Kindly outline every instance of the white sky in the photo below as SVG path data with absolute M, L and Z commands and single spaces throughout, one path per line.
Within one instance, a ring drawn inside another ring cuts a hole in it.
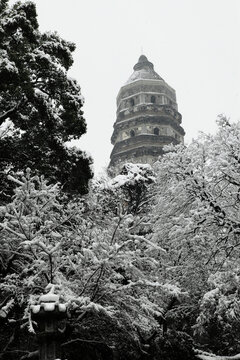
M 69 75 L 78 80 L 85 98 L 84 113 L 88 126 L 88 131 L 79 141 L 80 148 L 90 153 L 94 159 L 95 173 L 108 165 L 112 147 L 110 139 L 116 117 L 116 97 L 120 88 L 126 81 L 133 71 L 133 66 L 143 52 L 154 65 L 156 71 L 176 92 L 179 111 L 183 117 L 183 126 L 186 132 L 185 142 L 187 143 L 201 131 L 213 133 L 216 129 L 215 121 L 218 114 L 224 113 L 234 121 L 240 120 L 240 0 L 67 0 L 34 0 L 37 6 L 38 18 L 41 31 L 56 30 L 64 39 L 75 42 L 77 46 L 74 56 L 75 61 Z

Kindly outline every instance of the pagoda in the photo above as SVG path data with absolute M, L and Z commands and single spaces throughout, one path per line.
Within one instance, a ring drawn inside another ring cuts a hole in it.
M 123 165 L 128 162 L 135 163 L 147 163 L 152 165 L 163 153 L 163 147 L 168 144 L 176 144 L 183 143 L 185 132 L 181 125 L 182 117 L 178 110 L 175 90 L 171 87 L 155 72 L 153 64 L 149 61 L 145 55 L 141 55 L 138 61 L 133 68 L 134 71 L 126 83 L 121 87 L 117 97 L 117 114 L 111 141 L 114 146 L 110 156 L 109 170 L 116 174 L 120 171 Z

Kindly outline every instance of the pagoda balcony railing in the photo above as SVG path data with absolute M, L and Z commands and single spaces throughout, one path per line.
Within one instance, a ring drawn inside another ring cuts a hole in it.
M 167 115 L 169 115 L 175 118 L 180 125 L 182 121 L 182 117 L 181 114 L 170 105 L 163 104 L 165 105 L 155 104 L 150 103 L 148 104 L 138 104 L 127 109 L 125 109 L 121 111 L 117 114 L 117 123 L 128 119 L 140 113 L 144 114 L 145 112 L 146 114 L 153 113 L 159 113 Z
M 132 137 L 116 143 L 112 151 L 111 156 L 115 155 L 119 153 L 133 149 L 139 146 L 148 146 L 146 147 L 157 146 L 162 147 L 165 145 L 170 143 L 177 144 L 180 142 L 173 137 L 174 136 L 166 135 L 161 135 L 143 134 L 145 135 L 140 135 Z

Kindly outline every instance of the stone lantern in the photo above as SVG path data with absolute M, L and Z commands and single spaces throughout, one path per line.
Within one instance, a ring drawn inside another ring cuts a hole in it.
M 59 295 L 54 294 L 52 290 L 50 292 L 40 297 L 38 305 L 32 305 L 31 310 L 32 315 L 32 319 L 37 322 L 38 326 L 37 334 L 39 346 L 39 360 L 53 360 L 61 358 L 61 342 L 63 335 L 65 326 L 66 312 L 66 304 L 59 304 Z

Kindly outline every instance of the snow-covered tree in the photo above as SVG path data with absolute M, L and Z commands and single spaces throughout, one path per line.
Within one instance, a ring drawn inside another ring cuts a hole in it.
M 150 199 L 153 195 L 152 186 L 148 185 L 154 184 L 156 180 L 153 170 L 149 164 L 140 164 L 126 163 L 122 168 L 120 174 L 113 178 L 108 184 L 112 188 L 121 189 L 121 192 L 126 200 L 128 205 L 127 208 L 127 212 L 136 215 L 140 213 L 146 212 L 151 202 Z
M 240 134 L 240 123 L 231 124 L 225 117 L 219 117 L 218 122 L 218 130 L 216 135 L 202 135 L 187 147 L 180 145 L 176 147 L 169 146 L 166 154 L 157 166 L 157 178 L 159 182 L 158 199 L 154 214 L 154 225 L 152 239 L 167 251 L 164 267 L 167 280 L 176 280 L 183 289 L 188 291 L 190 297 L 187 303 L 178 308 L 169 320 L 174 322 L 176 326 L 191 332 L 190 326 L 193 325 L 196 333 L 202 332 L 201 341 L 207 343 L 210 348 L 216 338 L 225 337 L 226 341 L 218 341 L 218 351 L 238 352 L 238 334 L 235 338 L 235 343 L 231 342 L 231 329 L 236 323 L 233 316 L 237 316 L 238 296 L 239 289 L 237 280 L 239 265 L 239 258 L 240 204 L 239 200 L 240 182 L 239 172 Z M 199 300 L 202 304 L 199 309 Z
M 139 232 L 139 227 L 150 226 L 142 222 L 139 211 L 137 215 L 129 211 L 129 200 L 126 196 L 125 187 L 133 183 L 150 181 L 143 169 L 135 169 L 134 175 L 130 173 L 121 178 L 121 186 L 117 185 L 119 178 L 93 184 L 88 196 L 76 202 L 67 202 L 61 201 L 58 185 L 48 185 L 44 178 L 32 175 L 29 168 L 21 178 L 9 176 L 9 180 L 17 184 L 14 197 L 10 203 L 1 207 L 1 249 L 0 287 L 1 295 L 0 321 L 2 317 L 5 324 L 16 322 L 16 308 L 20 308 L 17 319 L 23 328 L 26 323 L 30 330 L 34 329 L 29 313 L 30 306 L 37 303 L 40 294 L 53 283 L 63 302 L 68 304 L 73 329 L 76 334 L 88 333 L 90 328 L 96 328 L 96 319 L 89 325 L 89 318 L 96 315 L 109 324 L 117 329 L 114 334 L 108 335 L 108 326 L 103 328 L 101 335 L 105 342 L 111 345 L 124 346 L 123 342 L 117 342 L 118 331 L 123 333 L 122 337 L 136 345 L 139 340 L 139 333 L 146 334 L 159 328 L 164 318 L 164 313 L 170 302 L 185 296 L 173 282 L 166 281 L 162 275 L 161 259 L 165 256 L 165 250 L 150 240 L 148 233 L 143 234 Z M 152 182 L 152 173 L 148 170 Z M 8 350 L 13 348 L 11 342 Z
M 91 171 L 89 166 L 90 160 L 84 153 L 73 148 L 66 148 L 65 143 L 73 139 L 77 139 L 86 132 L 86 124 L 83 117 L 82 107 L 84 100 L 81 94 L 80 88 L 76 81 L 68 76 L 67 73 L 73 62 L 72 53 L 76 46 L 72 43 L 61 39 L 57 33 L 41 33 L 38 28 L 37 16 L 34 2 L 22 2 L 18 1 L 11 8 L 6 1 L 1 1 L 0 16 L 0 155 L 1 194 L 3 198 L 8 192 L 6 177 L 9 172 L 21 171 L 27 167 L 34 168 L 53 182 L 59 181 L 66 192 L 86 193 L 88 181 L 91 176 Z
M 210 290 L 203 295 L 200 304 L 200 309 L 198 318 L 194 327 L 196 338 L 203 343 L 209 343 L 210 347 L 215 353 L 219 353 L 227 355 L 234 355 L 239 352 L 240 341 L 239 336 L 240 326 L 239 322 L 240 316 L 240 303 L 239 292 L 240 286 L 239 277 L 240 273 L 239 264 L 235 264 L 235 261 L 229 260 L 225 262 L 223 269 L 214 273 L 209 276 L 208 282 Z

